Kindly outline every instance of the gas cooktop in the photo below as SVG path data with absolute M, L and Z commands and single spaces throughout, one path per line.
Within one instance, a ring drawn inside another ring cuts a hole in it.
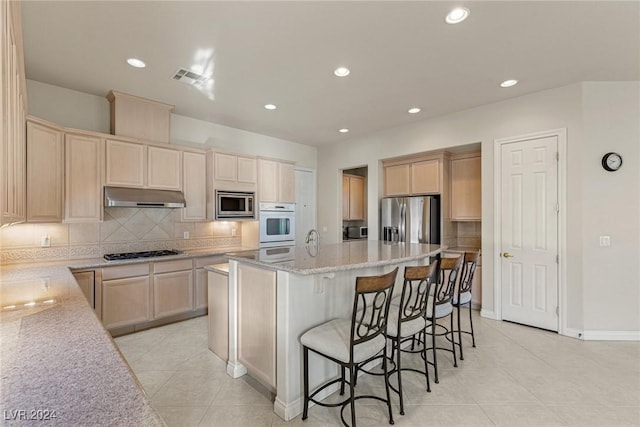
M 104 258 L 109 261 L 114 260 L 123 260 L 140 258 L 157 257 L 176 255 L 181 254 L 181 251 L 175 250 L 156 250 L 154 251 L 149 251 L 133 252 L 123 253 L 105 254 Z

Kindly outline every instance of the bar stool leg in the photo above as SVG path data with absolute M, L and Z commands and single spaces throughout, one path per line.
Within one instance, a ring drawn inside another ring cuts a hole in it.
M 400 345 L 400 337 L 396 337 L 393 341 L 393 347 L 397 347 L 396 356 L 396 367 L 398 378 L 398 389 L 399 393 L 400 411 L 400 415 L 405 415 L 403 401 L 403 393 L 401 375 L 401 352 L 399 347 Z
M 304 390 L 304 407 L 303 411 L 302 420 L 306 420 L 308 416 L 309 394 L 309 390 L 308 355 L 309 351 L 307 347 L 303 346 L 303 360 Z
M 469 316 L 471 331 L 472 341 L 472 345 L 475 349 L 476 345 L 475 342 L 475 338 L 473 326 L 472 313 L 471 306 L 471 302 L 469 302 Z
M 432 344 L 433 358 L 435 377 L 435 383 L 439 383 L 438 374 L 437 364 L 436 343 L 436 337 L 435 333 L 436 333 L 435 327 L 436 325 L 436 321 L 435 316 L 432 320 L 432 326 L 431 324 L 432 330 Z
M 462 338 L 461 325 L 461 314 L 460 312 L 461 308 L 460 304 L 458 304 L 457 309 L 457 316 L 458 330 L 458 334 L 460 350 L 460 359 L 464 361 L 463 350 Z M 453 339 L 453 335 L 452 333 L 452 337 Z
M 355 376 L 357 375 L 355 366 L 351 364 L 350 369 L 350 379 L 349 383 L 350 387 L 350 399 L 351 417 L 352 421 L 350 426 L 355 427 L 356 425 L 355 402 L 354 398 L 355 392 L 354 388 L 355 386 Z
M 452 349 L 454 361 L 454 367 L 457 367 L 457 361 L 455 345 L 455 333 L 454 328 L 453 311 L 450 315 L 451 338 L 452 345 Z
M 427 387 L 427 392 L 431 392 L 430 385 L 430 383 L 428 371 L 428 364 L 426 346 L 426 328 L 422 331 L 423 335 L 423 354 L 425 371 Z
M 385 382 L 386 395 L 389 417 L 389 424 L 394 424 L 391 405 L 389 381 L 387 359 L 387 351 L 385 346 L 383 350 L 383 367 Z M 399 382 L 400 398 L 402 403 L 402 389 L 400 381 L 400 371 L 398 371 L 399 377 Z M 398 362 L 400 357 L 399 354 L 400 352 L 398 347 Z M 354 420 L 353 426 L 355 426 L 355 418 Z M 403 412 L 400 413 L 404 414 Z

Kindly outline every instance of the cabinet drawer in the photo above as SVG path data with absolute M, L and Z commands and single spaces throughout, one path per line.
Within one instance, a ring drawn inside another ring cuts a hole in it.
M 161 273 L 179 271 L 188 270 L 192 269 L 193 264 L 191 259 L 183 259 L 179 260 L 160 262 L 154 262 L 154 273 Z
M 141 263 L 139 264 L 135 264 L 104 268 L 102 270 L 102 280 L 108 280 L 140 276 L 144 276 L 149 274 L 149 263 Z
M 196 266 L 196 268 L 202 268 L 208 265 L 217 264 L 226 262 L 226 257 L 222 256 L 211 256 L 207 257 L 195 258 Z

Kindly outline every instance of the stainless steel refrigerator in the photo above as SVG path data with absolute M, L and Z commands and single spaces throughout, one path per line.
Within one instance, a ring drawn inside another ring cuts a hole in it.
M 410 197 L 390 197 L 381 199 L 381 227 L 380 234 L 383 241 L 440 244 L 440 201 L 438 196 L 412 196 Z

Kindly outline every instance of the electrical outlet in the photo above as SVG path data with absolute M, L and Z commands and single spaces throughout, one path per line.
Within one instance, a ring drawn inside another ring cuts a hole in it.
M 231 234 L 232 236 L 236 236 L 237 234 L 237 230 L 234 226 L 234 228 L 231 228 Z
M 610 236 L 599 236 L 600 246 L 602 246 L 606 247 L 610 246 Z
M 42 235 L 41 238 L 41 247 L 50 247 L 51 245 L 51 239 L 49 235 Z
M 322 232 L 325 233 L 329 230 L 328 229 L 327 226 L 323 226 L 322 228 Z
M 190 237 L 190 235 L 188 231 L 184 231 L 183 234 L 183 239 L 189 239 Z

